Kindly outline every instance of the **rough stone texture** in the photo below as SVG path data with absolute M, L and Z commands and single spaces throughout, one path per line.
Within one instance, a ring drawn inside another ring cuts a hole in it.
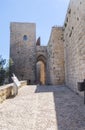
M 48 45 L 47 49 L 48 53 L 48 60 L 47 58 L 48 62 L 47 60 L 48 66 L 47 65 L 48 73 L 48 77 L 47 75 L 48 79 L 48 83 L 51 84 L 55 85 L 58 84 L 64 84 L 65 77 L 64 68 L 64 49 L 63 38 L 63 34 L 62 27 L 53 27 L 51 33 L 51 34 Z
M 65 47 L 64 45 L 65 59 L 65 74 L 66 84 L 72 89 L 77 92 L 78 92 L 77 83 L 78 82 L 83 81 L 84 78 L 85 80 L 85 0 L 71 0 L 70 3 L 67 13 L 65 22 L 64 27 L 64 43 Z
M 15 98 L 7 100 L 4 101 L 3 104 L 0 104 L 0 130 L 85 130 L 85 106 L 83 103 L 83 99 L 79 96 L 77 95 L 69 89 L 64 86 L 25 86 L 20 89 L 18 94 Z
M 11 69 L 12 73 L 15 73 L 19 79 L 19 80 L 23 80 L 24 79 L 29 81 L 30 80 L 32 84 L 35 83 L 36 77 L 36 65 L 37 61 L 42 60 L 46 63 L 47 53 L 47 47 L 45 46 L 36 46 L 36 28 L 34 23 L 13 23 L 15 22 L 11 23 L 10 28 L 10 56 L 12 59 L 14 63 L 13 67 Z
M 36 44 L 36 39 L 35 24 L 23 23 L 11 23 L 11 57 L 14 61 L 14 65 L 13 69 L 18 78 L 23 79 L 30 79 L 33 83 L 36 79 L 37 70 L 36 69 L 36 64 L 38 61 L 42 61 L 45 65 L 45 69 L 46 77 L 45 82 L 46 80 L 46 84 L 53 84 L 53 85 L 66 83 L 66 85 L 76 92 L 79 93 L 77 86 L 77 83 L 83 81 L 85 78 L 85 0 L 70 0 L 70 2 L 66 17 L 64 26 L 62 27 L 53 27 L 52 30 L 49 41 L 47 46 L 43 47 L 44 46 L 40 46 L 40 43 L 38 43 L 38 47 Z M 28 36 L 28 40 L 23 41 L 23 35 L 27 36 L 26 35 Z M 38 42 L 41 42 L 39 38 Z M 83 93 L 80 94 L 83 95 Z
M 12 69 L 13 67 L 12 72 L 16 74 L 20 81 L 24 79 L 29 81 L 30 79 L 32 84 L 37 80 L 36 77 L 37 72 L 36 68 L 36 64 L 38 61 L 42 61 L 44 63 L 45 69 L 45 76 L 42 77 L 45 77 L 45 81 L 42 82 L 45 82 L 47 84 L 55 84 L 53 85 L 59 84 L 63 84 L 64 82 L 64 56 L 63 39 L 62 40 L 63 36 L 62 28 L 57 27 L 53 27 L 52 30 L 48 46 L 48 50 L 47 51 L 47 46 L 36 46 L 36 39 L 35 24 L 29 23 L 11 23 L 11 32 L 10 37 L 11 39 L 10 44 L 11 42 L 10 56 L 14 62 L 14 67 L 13 65 Z M 28 37 L 28 39 L 23 40 L 23 36 Z M 44 69 L 39 73 L 44 73 Z
M 12 87 L 13 84 L 8 85 L 4 86 L 6 87 L 0 88 L 0 103 L 2 103 L 5 99 L 6 101 L 6 97 L 7 99 L 10 95 L 11 97 Z
M 13 90 L 13 88 L 14 84 L 12 83 L 7 85 L 1 86 L 0 87 L 0 103 L 1 103 L 8 98 L 12 96 Z M 20 81 L 20 85 L 21 84 L 19 88 L 23 86 L 27 85 L 27 81 Z
M 43 60 L 45 63 L 47 59 L 47 46 L 36 46 L 36 53 L 37 61 L 39 61 L 39 59 L 42 55 L 43 59 L 40 60 Z
M 12 59 L 14 63 L 14 65 L 12 71 L 12 72 L 16 74 L 20 81 L 21 80 L 26 80 L 30 81 L 29 80 L 33 83 L 35 80 L 35 73 L 36 57 L 36 25 L 33 23 L 11 23 L 10 28 L 10 45 L 11 43 L 10 52 L 10 56 Z

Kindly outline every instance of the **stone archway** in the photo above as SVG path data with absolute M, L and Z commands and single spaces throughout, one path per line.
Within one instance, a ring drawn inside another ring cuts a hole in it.
M 36 79 L 37 83 L 44 85 L 46 84 L 46 58 L 42 55 L 41 55 L 37 57 L 36 68 Z

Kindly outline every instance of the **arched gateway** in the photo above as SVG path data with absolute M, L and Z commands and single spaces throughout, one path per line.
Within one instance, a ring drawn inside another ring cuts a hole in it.
M 42 55 L 41 55 L 37 57 L 36 68 L 36 81 L 40 84 L 41 84 L 45 85 L 46 83 L 46 58 Z
M 19 80 L 27 80 L 28 82 L 28 84 L 34 84 L 37 82 L 40 84 L 49 84 L 53 85 L 62 84 L 64 83 L 64 76 L 65 78 L 64 71 L 64 51 L 63 36 L 63 32 L 62 27 L 52 27 L 51 35 L 47 46 L 41 46 L 40 43 L 40 39 L 39 37 L 36 42 L 36 25 L 35 23 L 20 23 L 14 22 L 10 24 L 10 57 L 13 61 L 14 64 L 13 65 L 11 68 L 11 73 L 13 73 L 17 76 Z
M 44 84 L 42 85 L 46 84 L 46 78 L 47 66 L 46 68 L 47 64 L 47 47 L 45 46 L 36 46 L 36 81 L 40 84 Z

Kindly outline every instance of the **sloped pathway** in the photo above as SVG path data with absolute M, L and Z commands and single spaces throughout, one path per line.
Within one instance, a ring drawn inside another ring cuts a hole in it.
M 83 99 L 79 96 L 77 95 L 69 89 L 64 86 L 37 86 L 24 86 L 24 87 L 20 89 L 18 95 L 14 98 L 9 99 L 0 104 L 0 130 L 85 130 L 85 107 L 83 103 Z

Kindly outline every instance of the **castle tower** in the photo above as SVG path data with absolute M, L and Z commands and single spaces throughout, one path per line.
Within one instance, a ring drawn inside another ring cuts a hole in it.
M 12 22 L 10 25 L 10 56 L 12 59 L 14 63 L 14 64 L 12 68 L 12 73 L 16 73 L 15 74 L 19 79 L 20 80 L 25 80 L 23 79 L 30 81 L 28 82 L 34 83 L 35 79 L 35 72 L 36 56 L 36 25 L 33 23 L 22 23 Z

